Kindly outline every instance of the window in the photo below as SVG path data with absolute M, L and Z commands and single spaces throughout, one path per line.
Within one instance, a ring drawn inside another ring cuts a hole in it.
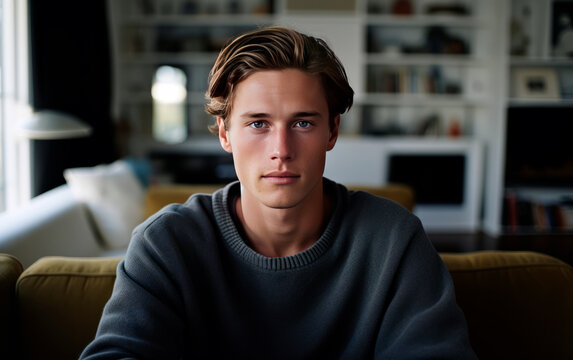
M 158 68 L 155 73 L 152 89 L 153 107 L 153 135 L 156 140 L 168 143 L 179 143 L 185 141 L 187 137 L 187 123 L 186 104 L 187 92 L 186 88 L 187 84 L 187 76 L 183 70 L 172 66 L 163 65 Z
M 28 58 L 27 25 L 27 2 L 16 0 L 0 0 L 0 212 L 16 206 L 30 198 L 29 143 L 18 136 L 16 125 L 21 118 L 30 114 L 28 91 Z
M 0 149 L 4 150 L 3 149 L 4 128 L 5 124 L 4 117 L 4 85 L 3 76 L 4 72 L 3 59 L 3 36 L 4 32 L 3 25 L 4 9 L 3 2 L 0 2 Z M 2 151 L 0 158 L 0 212 L 6 208 L 5 189 L 5 162 L 4 157 L 5 151 Z

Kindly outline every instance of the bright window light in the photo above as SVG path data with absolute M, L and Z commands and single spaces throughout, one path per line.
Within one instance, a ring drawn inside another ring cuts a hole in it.
M 186 103 L 187 95 L 187 77 L 184 71 L 178 68 L 164 65 L 159 67 L 156 71 L 151 91 L 153 102 L 153 136 L 156 140 L 168 143 L 178 143 L 184 141 L 187 137 L 187 107 Z

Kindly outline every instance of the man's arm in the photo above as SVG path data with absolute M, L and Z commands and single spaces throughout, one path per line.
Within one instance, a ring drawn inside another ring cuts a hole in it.
M 105 307 L 95 339 L 83 352 L 81 359 L 164 359 L 179 358 L 184 327 L 183 305 L 177 287 L 176 270 L 173 265 L 176 259 L 170 259 L 177 249 L 159 248 L 145 237 L 156 236 L 143 228 L 135 233 L 125 259 L 118 265 L 116 282 L 112 296 Z
M 413 237 L 399 262 L 392 288 L 391 300 L 384 315 L 376 347 L 376 358 L 382 359 L 389 358 L 475 359 L 476 357 L 469 342 L 464 314 L 456 304 L 453 283 L 447 269 L 421 228 Z

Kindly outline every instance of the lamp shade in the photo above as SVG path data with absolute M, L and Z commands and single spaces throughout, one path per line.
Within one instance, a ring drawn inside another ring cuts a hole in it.
M 47 140 L 85 137 L 90 135 L 92 131 L 91 127 L 76 117 L 66 113 L 50 110 L 42 110 L 35 113 L 24 121 L 19 126 L 19 131 L 21 135 L 29 139 L 40 140 Z

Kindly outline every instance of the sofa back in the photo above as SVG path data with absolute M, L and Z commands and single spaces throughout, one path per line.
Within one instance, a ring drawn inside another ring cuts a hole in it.
M 495 251 L 458 254 L 441 254 L 454 282 L 457 301 L 466 316 L 471 344 L 480 359 L 573 359 L 573 267 L 553 257 L 533 252 L 511 252 Z
M 166 185 L 153 185 L 148 188 L 145 198 L 144 211 L 144 217 L 148 217 L 158 211 L 165 206 L 172 203 L 183 203 L 188 199 L 190 195 L 197 193 L 205 193 L 210 194 L 222 187 L 224 185 L 200 185 L 178 184 L 170 184 Z M 396 202 L 411 211 L 415 208 L 415 196 L 413 188 L 407 185 L 394 183 L 396 184 L 387 184 L 383 186 L 369 186 L 351 185 L 347 186 L 349 190 L 359 190 L 368 192 L 378 196 L 384 197 Z
M 554 359 L 569 358 L 573 352 L 573 305 L 573 267 L 549 256 L 536 253 L 489 251 L 459 254 L 445 254 L 441 255 L 453 278 L 458 302 L 467 318 L 471 343 L 480 359 Z M 21 274 L 15 286 L 16 323 L 19 329 L 18 359 L 76 359 L 95 334 L 103 308 L 112 292 L 116 269 L 121 258 L 76 258 L 48 257 L 39 260 Z M 6 278 L 14 285 L 14 275 L 4 276 L 2 266 L 4 256 L 0 256 L 0 281 L 4 282 Z M 8 266 L 7 273 L 19 274 L 18 267 Z M 3 321 L 0 326 L 12 332 L 16 325 L 7 325 Z M 20 353 L 24 349 L 28 351 L 27 357 Z

